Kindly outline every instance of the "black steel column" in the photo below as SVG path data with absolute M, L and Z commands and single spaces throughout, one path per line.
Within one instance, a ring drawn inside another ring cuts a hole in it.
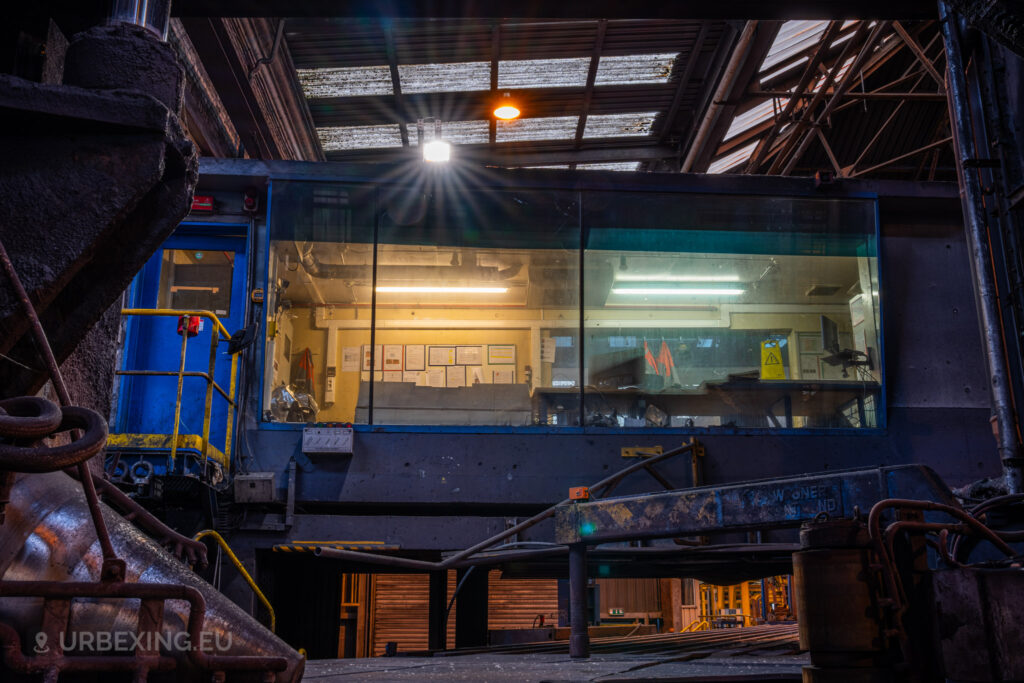
M 488 624 L 488 572 L 486 567 L 477 567 L 458 571 L 458 581 L 460 585 L 456 602 L 455 648 L 487 646 Z
M 1000 312 L 991 264 L 985 207 L 978 174 L 965 163 L 977 159 L 970 114 L 963 56 L 959 36 L 958 17 L 945 2 L 939 2 L 940 23 L 945 45 L 948 83 L 948 101 L 965 225 L 965 230 L 990 382 L 993 407 L 998 427 L 997 444 L 1006 483 L 1010 493 L 1024 492 L 1024 474 L 1016 436 L 1016 424 L 1010 396 L 1006 359 L 1002 343 Z
M 447 632 L 447 571 L 436 571 L 429 574 L 428 619 L 428 649 L 433 650 L 444 650 L 447 646 L 446 636 Z
M 590 657 L 587 612 L 587 591 L 586 546 L 583 542 L 569 545 L 569 590 L 571 627 L 569 649 L 571 658 L 586 658 Z

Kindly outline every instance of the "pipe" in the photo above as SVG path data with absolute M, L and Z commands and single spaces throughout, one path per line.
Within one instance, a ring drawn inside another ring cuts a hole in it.
M 266 64 L 270 64 L 276 57 L 280 48 L 283 39 L 285 26 L 285 20 L 281 19 L 279 22 L 270 54 L 259 59 L 250 70 L 248 74 L 248 80 L 252 81 L 255 75 L 261 66 Z
M 255 582 L 253 578 L 223 537 L 216 530 L 209 529 L 198 532 L 192 539 L 199 542 L 204 538 L 211 537 L 225 553 L 244 579 L 268 613 L 270 623 L 269 628 L 271 632 L 276 632 L 276 614 L 271 604 L 265 595 Z
M 992 401 L 997 427 L 997 446 L 1008 493 L 1024 493 L 1024 462 L 1019 453 L 1005 354 L 1000 337 L 1000 320 L 999 304 L 991 264 L 984 205 L 978 174 L 965 168 L 965 162 L 978 158 L 971 129 L 968 97 L 963 58 L 955 15 L 947 2 L 939 1 L 940 23 L 946 50 L 949 116 L 952 126 L 962 208 L 965 220 L 965 235 L 968 247 L 983 344 L 989 373 Z
M 6 523 L 0 529 L 0 578 L 5 582 L 45 582 L 55 591 L 71 590 L 62 582 L 81 583 L 97 581 L 103 556 L 92 532 L 89 508 L 79 485 L 61 473 L 36 475 L 20 475 L 13 488 Z M 90 584 L 88 591 L 143 591 L 177 590 L 189 602 L 167 601 L 163 618 L 165 634 L 188 633 L 194 628 L 196 593 L 205 601 L 205 623 L 199 625 L 209 642 L 231 642 L 215 654 L 283 658 L 288 663 L 276 683 L 299 683 L 304 666 L 302 657 L 226 597 L 140 533 L 132 525 L 103 504 L 102 511 L 111 533 L 111 540 L 118 555 L 126 560 L 126 580 L 105 588 Z M 71 633 L 134 633 L 140 616 L 137 600 L 76 599 L 69 623 Z M 0 583 L 0 622 L 11 626 L 23 643 L 34 643 L 44 608 L 40 601 L 12 597 L 18 583 Z M 191 653 L 174 653 L 180 667 L 194 663 Z M 260 674 L 242 678 L 229 674 L 228 681 L 261 681 Z M 225 661 L 202 661 L 201 666 L 224 667 Z
M 570 629 L 569 652 L 571 658 L 576 659 L 589 658 L 590 654 L 587 612 L 587 582 L 586 559 L 587 548 L 585 543 L 577 543 L 569 546 L 569 589 Z
M 706 143 L 717 121 L 721 108 L 729 93 L 734 87 L 739 72 L 747 58 L 758 25 L 758 21 L 747 21 L 733 51 L 732 55 L 717 89 L 703 118 L 685 159 L 680 168 L 680 172 L 690 172 L 694 162 Z

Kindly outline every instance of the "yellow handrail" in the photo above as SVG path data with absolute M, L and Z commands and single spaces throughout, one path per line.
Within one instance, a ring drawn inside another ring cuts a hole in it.
M 213 391 L 215 387 L 227 401 L 228 407 L 223 466 L 230 469 L 237 367 L 238 359 L 237 354 L 232 354 L 230 383 L 227 395 L 215 381 L 214 377 L 218 345 L 221 335 L 226 339 L 230 339 L 231 335 L 220 321 L 216 314 L 208 310 L 182 310 L 158 308 L 154 309 L 127 308 L 121 310 L 122 315 L 175 317 L 192 316 L 207 318 L 213 323 L 208 372 L 198 374 L 185 371 L 185 356 L 188 336 L 182 334 L 181 356 L 178 371 L 173 373 L 154 371 L 122 371 L 117 374 L 134 375 L 177 376 L 178 381 L 175 405 L 175 415 L 171 441 L 171 449 L 170 458 L 172 466 L 176 460 L 184 376 L 202 376 L 207 383 L 202 430 L 202 452 L 204 458 L 208 457 Z
M 694 632 L 704 630 L 710 630 L 710 623 L 705 619 L 696 619 L 679 633 Z
M 160 308 L 150 309 L 128 308 L 130 309 L 122 309 L 121 314 L 126 315 L 155 316 L 194 316 L 203 317 L 211 320 L 217 327 L 219 332 L 226 338 L 230 338 L 231 335 L 212 311 L 206 310 L 187 310 L 165 309 Z
M 206 537 L 212 537 L 229 558 L 260 601 L 268 611 L 270 620 L 270 629 L 273 633 L 276 629 L 276 618 L 275 611 L 266 597 L 257 585 L 247 570 L 228 545 L 225 539 L 216 530 L 208 529 L 197 533 L 192 539 L 198 541 Z

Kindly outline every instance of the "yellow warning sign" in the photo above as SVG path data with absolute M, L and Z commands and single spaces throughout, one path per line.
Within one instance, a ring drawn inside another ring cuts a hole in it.
M 761 380 L 783 380 L 786 378 L 782 360 L 782 352 L 778 341 L 772 340 L 768 340 L 761 343 Z

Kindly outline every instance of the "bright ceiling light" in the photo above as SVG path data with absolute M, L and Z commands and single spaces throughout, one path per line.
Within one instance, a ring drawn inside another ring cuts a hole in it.
M 677 288 L 645 287 L 616 287 L 611 290 L 612 294 L 629 295 L 650 295 L 683 296 L 687 295 L 696 296 L 733 296 L 745 294 L 745 289 L 719 288 L 689 288 L 685 287 Z
M 450 160 L 451 150 L 451 145 L 446 141 L 435 139 L 428 142 L 423 145 L 423 157 L 425 161 L 432 162 L 446 162 Z
M 495 117 L 504 120 L 512 120 L 520 116 L 521 112 L 518 108 L 510 104 L 504 104 L 496 108 L 493 113 Z
M 379 293 L 431 293 L 454 294 L 503 294 L 507 292 L 509 288 L 501 287 L 460 287 L 430 286 L 378 286 L 375 290 Z
M 623 282 L 741 282 L 739 275 L 713 275 L 709 276 L 691 275 L 654 275 L 632 274 L 617 274 L 615 280 Z

